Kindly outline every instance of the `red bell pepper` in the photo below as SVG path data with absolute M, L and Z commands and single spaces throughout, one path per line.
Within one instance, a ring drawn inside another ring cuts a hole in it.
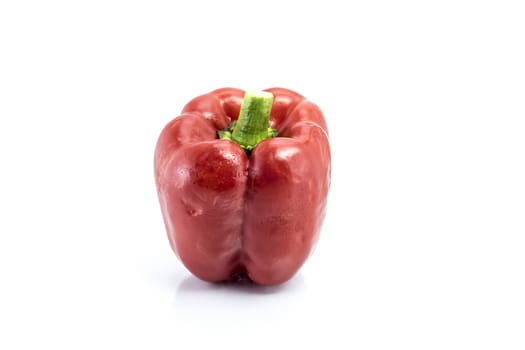
M 201 279 L 214 282 L 243 278 L 247 278 L 258 284 L 273 285 L 287 281 L 298 271 L 315 247 L 325 215 L 331 172 L 331 162 L 327 126 L 320 108 L 297 93 L 283 88 L 274 88 L 250 94 L 235 88 L 223 88 L 195 98 L 186 105 L 180 115 L 167 124 L 161 133 L 156 147 L 154 163 L 156 184 L 163 217 L 171 247 L 189 271 Z

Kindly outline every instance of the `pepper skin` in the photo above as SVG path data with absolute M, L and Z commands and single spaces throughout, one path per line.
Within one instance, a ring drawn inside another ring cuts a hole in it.
M 317 242 L 325 215 L 327 199 L 330 183 L 331 165 L 327 126 L 321 110 L 313 103 L 294 91 L 282 88 L 266 89 L 274 95 L 269 124 L 279 132 L 278 136 L 260 142 L 249 155 L 235 142 L 218 139 L 217 132 L 226 128 L 239 114 L 244 94 L 243 89 L 223 88 L 195 98 L 187 104 L 180 115 L 167 124 L 161 133 L 156 146 L 154 164 L 156 185 L 161 209 L 171 247 L 189 271 L 202 280 L 213 282 L 232 280 L 244 275 L 257 284 L 274 285 L 287 281 L 297 272 L 312 252 Z

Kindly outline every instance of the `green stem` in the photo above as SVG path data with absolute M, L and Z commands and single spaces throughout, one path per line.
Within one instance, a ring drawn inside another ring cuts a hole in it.
M 270 92 L 259 91 L 255 92 L 246 92 L 240 110 L 238 119 L 231 124 L 223 131 L 218 132 L 221 139 L 228 139 L 237 143 L 247 152 L 251 151 L 257 144 L 266 139 L 275 137 L 277 133 L 269 124 L 269 119 L 273 101 L 273 96 Z

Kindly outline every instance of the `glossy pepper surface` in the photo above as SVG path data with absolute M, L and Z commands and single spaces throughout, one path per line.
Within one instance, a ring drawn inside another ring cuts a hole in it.
M 189 271 L 201 279 L 212 282 L 229 280 L 244 276 L 258 284 L 273 285 L 287 281 L 296 273 L 312 252 L 317 242 L 325 215 L 328 191 L 330 184 L 331 165 L 327 126 L 321 110 L 313 103 L 294 91 L 282 88 L 272 88 L 255 95 L 255 99 L 248 101 L 248 93 L 235 88 L 222 88 L 195 98 L 186 105 L 180 115 L 167 124 L 161 133 L 156 146 L 154 164 L 156 185 L 163 217 L 171 247 Z M 259 129 L 253 133 L 251 124 L 253 113 Z M 247 134 L 251 144 L 244 144 Z

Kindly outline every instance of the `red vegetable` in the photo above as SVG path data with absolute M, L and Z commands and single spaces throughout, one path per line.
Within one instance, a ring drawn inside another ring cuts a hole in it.
M 171 247 L 187 268 L 196 276 L 207 281 L 217 282 L 246 276 L 257 284 L 272 285 L 287 281 L 297 272 L 311 253 L 317 241 L 325 215 L 331 168 L 327 126 L 322 112 L 316 105 L 297 93 L 287 89 L 275 88 L 255 93 L 245 93 L 240 89 L 222 88 L 196 98 L 187 104 L 180 115 L 167 124 L 160 135 L 155 152 L 155 177 L 160 204 Z

